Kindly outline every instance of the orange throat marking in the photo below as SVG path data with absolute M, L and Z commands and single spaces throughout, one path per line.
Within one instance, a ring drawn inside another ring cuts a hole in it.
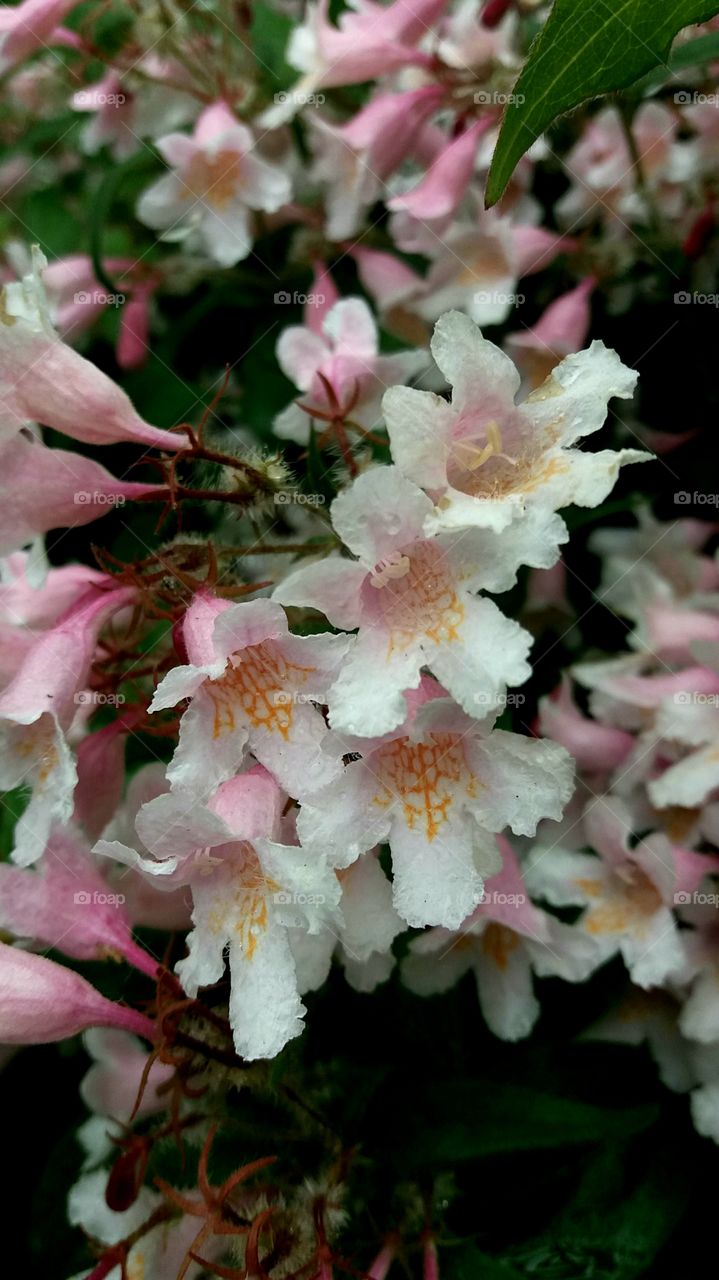
M 373 798 L 373 804 L 386 809 L 398 796 L 401 801 L 404 819 L 410 831 L 422 830 L 428 842 L 434 840 L 447 820 L 458 786 L 464 783 L 465 794 L 471 796 L 476 793 L 476 781 L 468 772 L 461 743 L 453 734 L 433 734 L 423 742 L 415 743 L 405 738 L 396 740 L 379 749 L 375 756 L 376 771 L 382 781 L 382 787 Z
M 312 667 L 302 667 L 285 659 L 277 646 L 270 641 L 256 646 L 250 646 L 234 655 L 231 666 L 218 679 L 208 681 L 204 686 L 214 706 L 213 738 L 218 738 L 225 731 L 234 731 L 238 718 L 241 723 L 248 723 L 254 728 L 263 727 L 287 740 L 292 728 L 294 708 L 293 693 L 287 686 L 303 685 L 316 669 Z
M 465 609 L 457 594 L 456 586 L 443 554 L 431 545 L 419 543 L 401 562 L 407 566 L 399 575 L 387 572 L 375 576 L 374 584 L 383 596 L 384 616 L 389 631 L 388 646 L 388 658 L 397 649 L 404 648 L 418 636 L 423 636 L 437 644 L 446 644 L 458 640 L 460 627 L 465 618 Z

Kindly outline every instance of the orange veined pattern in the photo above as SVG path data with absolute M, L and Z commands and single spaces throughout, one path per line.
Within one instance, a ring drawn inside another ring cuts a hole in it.
M 379 749 L 373 756 L 373 768 L 381 780 L 381 789 L 373 796 L 373 804 L 385 809 L 399 797 L 402 803 L 403 814 L 409 830 L 423 829 L 426 840 L 432 841 L 446 822 L 459 785 L 463 785 L 465 796 L 476 795 L 477 782 L 468 770 L 461 742 L 454 734 L 436 734 L 417 744 L 406 738 L 398 739 Z
M 208 926 L 213 933 L 228 936 L 232 934 L 239 940 L 244 956 L 252 960 L 260 936 L 266 931 L 269 921 L 268 898 L 281 891 L 281 887 L 275 880 L 265 876 L 251 845 L 246 847 L 251 851 L 243 865 L 238 866 L 233 877 L 229 880 L 227 874 L 223 874 L 214 904 L 207 917 Z
M 317 668 L 302 666 L 289 662 L 273 642 L 269 641 L 256 646 L 250 646 L 232 657 L 232 665 L 222 676 L 206 683 L 205 688 L 214 706 L 213 738 L 217 738 L 225 731 L 234 731 L 238 714 L 254 728 L 263 727 L 269 731 L 278 733 L 287 741 L 292 727 L 294 707 L 292 693 L 286 686 L 304 685 Z
M 438 644 L 448 644 L 458 639 L 458 629 L 464 620 L 465 610 L 457 594 L 455 581 L 444 556 L 440 550 L 429 543 L 420 543 L 402 558 L 402 563 L 406 562 L 406 571 L 399 576 L 375 575 L 375 582 L 380 588 L 384 610 L 384 618 L 389 628 L 388 657 L 398 648 L 402 648 L 419 636 L 424 636 Z

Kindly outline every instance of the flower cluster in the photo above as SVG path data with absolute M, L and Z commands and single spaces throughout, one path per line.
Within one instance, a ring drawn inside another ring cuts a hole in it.
M 441 1215 L 456 1194 L 450 1178 L 408 1173 L 388 1210 L 371 1143 L 337 1115 L 338 1075 L 321 1037 L 331 998 L 409 1001 L 421 1012 L 473 974 L 479 1024 L 509 1043 L 529 1037 L 541 1013 L 541 977 L 583 984 L 620 957 L 632 983 L 624 1003 L 591 1026 L 591 1036 L 649 1043 L 671 1088 L 690 1090 L 696 1128 L 719 1143 L 719 892 L 719 571 L 709 549 L 716 527 L 692 518 L 665 525 L 621 496 L 622 527 L 607 525 L 621 469 L 676 448 L 678 437 L 643 420 L 635 367 L 661 339 L 626 360 L 599 336 L 666 285 L 656 264 L 682 251 L 699 289 L 712 280 L 717 116 L 697 92 L 657 90 L 584 113 L 568 138 L 539 138 L 519 163 L 498 205 L 484 208 L 488 174 L 530 37 L 547 15 L 531 0 L 355 0 L 337 16 L 327 2 L 96 5 L 28 0 L 0 11 L 0 68 L 14 92 L 0 192 L 12 215 L 62 190 L 72 224 L 87 207 L 88 237 L 49 239 L 17 214 L 0 269 L 0 787 L 6 795 L 8 859 L 0 863 L 0 1046 L 84 1039 L 82 1165 L 69 1196 L 69 1217 L 93 1250 L 82 1280 L 327 1279 L 342 1271 L 383 1280 L 392 1265 L 438 1280 Z M 598 508 L 588 552 L 602 560 L 601 598 L 626 632 L 621 652 L 581 652 L 532 715 L 549 604 L 581 635 L 565 590 L 575 538 Z M 50 128 L 57 113 L 68 129 L 36 160 L 29 124 Z M 630 467 L 621 494 L 652 469 Z
M 664 526 L 646 516 L 637 530 L 601 530 L 593 538 L 603 563 L 603 591 L 610 606 L 630 622 L 629 653 L 579 662 L 540 711 L 541 730 L 570 749 L 578 765 L 577 787 L 560 832 L 545 830 L 527 854 L 526 877 L 532 892 L 553 905 L 582 908 L 576 927 L 603 949 L 605 956 L 621 955 L 631 982 L 624 1003 L 592 1029 L 595 1035 L 638 1043 L 646 1038 L 669 1087 L 692 1091 L 692 1111 L 697 1130 L 719 1142 L 719 1009 L 716 998 L 717 872 L 716 800 L 719 727 L 719 577 L 715 558 L 702 550 L 713 529 L 691 519 Z

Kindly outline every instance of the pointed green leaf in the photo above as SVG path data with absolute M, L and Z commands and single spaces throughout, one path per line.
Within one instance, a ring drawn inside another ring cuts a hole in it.
M 667 58 L 676 32 L 689 25 L 709 20 L 719 10 L 718 0 L 674 0 L 670 5 L 651 0 L 597 0 L 589 5 L 586 0 L 556 0 L 546 23 L 531 46 L 528 59 L 515 87 L 513 98 L 506 109 L 488 180 L 486 202 L 489 207 L 500 198 L 520 158 L 544 130 L 562 114 L 595 97 L 628 87 Z

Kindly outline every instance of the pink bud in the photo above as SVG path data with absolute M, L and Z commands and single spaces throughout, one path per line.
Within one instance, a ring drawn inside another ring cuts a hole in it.
M 149 304 L 152 289 L 146 287 L 136 289 L 132 297 L 122 308 L 116 351 L 117 360 L 120 367 L 127 370 L 141 368 L 146 361 L 149 351 L 149 321 L 150 317 Z
M 544 312 L 535 326 L 523 333 L 510 335 L 507 340 L 507 348 L 522 372 L 532 386 L 540 385 L 559 362 L 567 355 L 581 349 L 586 339 L 590 322 L 589 297 L 596 283 L 593 277 L 588 277 L 573 289 L 557 298 Z
M 205 146 L 223 133 L 237 126 L 238 122 L 237 118 L 226 102 L 219 100 L 204 108 L 196 123 L 193 136 L 195 142 L 201 146 Z
M 371 1265 L 367 1273 L 368 1280 L 384 1280 L 396 1255 L 397 1249 L 397 1243 L 396 1239 L 392 1239 L 385 1244 Z
M 426 1239 L 424 1244 L 423 1265 L 423 1280 L 439 1280 L 438 1256 L 434 1241 L 430 1239 Z
M 323 261 L 319 259 L 313 263 L 314 272 L 309 295 L 312 301 L 307 301 L 304 308 L 303 317 L 305 326 L 313 332 L 322 335 L 324 319 L 328 313 L 339 299 L 340 295 L 330 273 L 329 269 Z
M 434 161 L 419 184 L 411 190 L 388 201 L 388 208 L 395 212 L 403 210 L 423 220 L 449 217 L 455 212 L 464 195 L 473 174 L 478 147 L 483 135 L 491 125 L 491 117 L 475 123 L 447 144 Z
M 39 1044 L 61 1040 L 93 1026 L 111 1026 L 130 1031 L 152 1041 L 155 1035 L 154 1025 L 149 1018 L 133 1009 L 119 1005 L 105 998 L 80 975 L 42 956 L 0 943 L 0 1041 L 9 1044 Z

